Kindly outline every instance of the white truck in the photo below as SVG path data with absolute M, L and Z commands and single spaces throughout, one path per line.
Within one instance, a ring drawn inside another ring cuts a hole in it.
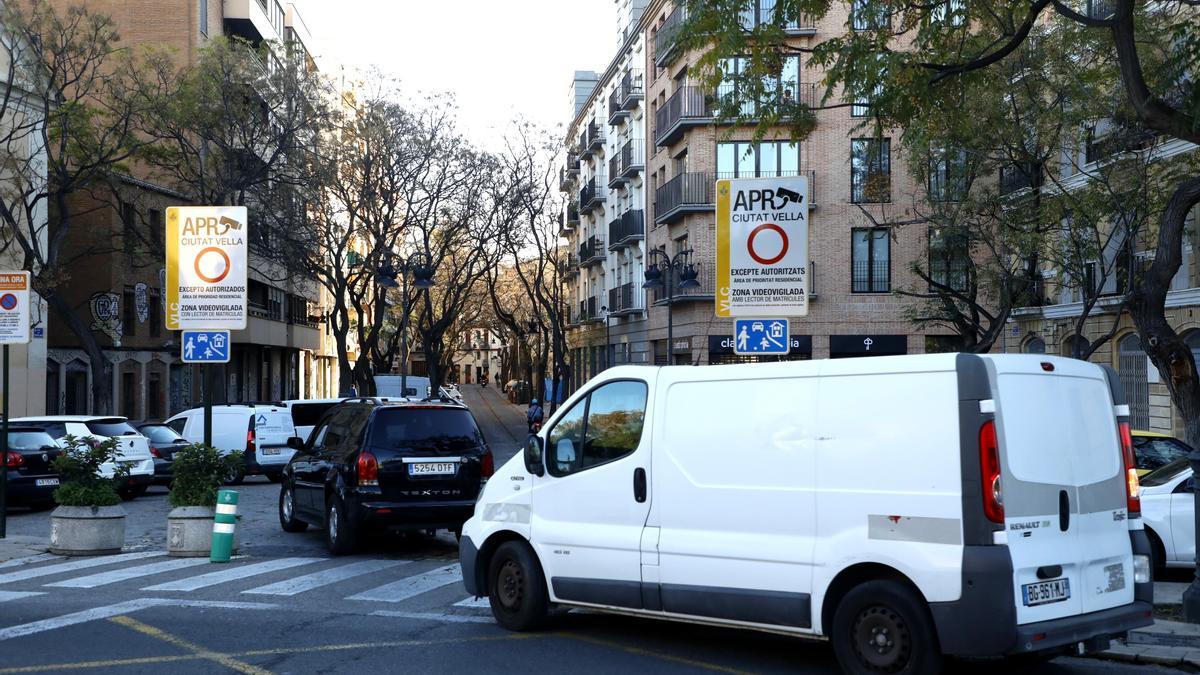
M 1035 658 L 1107 648 L 1110 639 L 1153 621 L 1149 547 L 1139 516 L 1138 484 L 1120 385 L 1113 370 L 1078 360 L 1041 356 L 950 354 L 705 367 L 618 367 L 607 370 L 572 396 L 529 443 L 489 481 L 461 535 L 460 556 L 466 589 L 489 598 L 497 623 L 518 631 L 543 623 L 551 604 L 828 638 L 845 672 L 937 673 L 944 654 L 967 657 L 1023 655 Z

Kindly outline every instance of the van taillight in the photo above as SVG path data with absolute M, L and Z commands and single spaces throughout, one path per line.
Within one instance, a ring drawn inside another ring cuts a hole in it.
M 481 463 L 481 478 L 490 478 L 494 473 L 494 458 L 490 450 L 482 454 Z
M 999 524 L 1004 524 L 1004 512 L 1000 465 L 997 439 L 994 421 L 990 420 L 984 423 L 980 429 L 979 440 L 980 461 L 984 512 L 989 521 Z
M 256 437 L 254 429 L 252 428 L 248 430 L 246 442 L 246 455 L 254 455 L 256 452 Z
M 1140 514 L 1140 486 L 1134 454 L 1130 427 L 1127 422 L 1119 422 L 1119 429 L 1120 439 L 1127 489 L 1127 509 L 1129 515 Z
M 378 486 L 378 463 L 376 457 L 370 452 L 364 451 L 359 454 L 357 461 L 357 480 L 359 486 Z

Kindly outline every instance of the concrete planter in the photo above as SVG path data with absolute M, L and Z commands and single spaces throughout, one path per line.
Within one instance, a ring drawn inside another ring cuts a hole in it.
M 193 507 L 175 507 L 168 515 L 168 555 L 176 557 L 207 557 L 210 552 L 214 511 L 212 507 L 193 506 Z
M 51 513 L 50 552 L 61 555 L 75 556 L 98 555 L 119 553 L 124 545 L 126 513 L 121 506 L 92 507 L 76 507 L 60 506 Z

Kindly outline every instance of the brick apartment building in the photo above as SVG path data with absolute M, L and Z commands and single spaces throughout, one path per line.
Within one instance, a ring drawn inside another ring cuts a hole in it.
M 185 204 L 184 197 L 169 186 L 153 182 L 149 172 L 135 167 L 132 176 L 119 177 L 110 194 L 76 196 L 71 205 L 78 235 L 71 240 L 67 257 L 79 260 L 72 268 L 66 295 L 78 317 L 89 325 L 113 366 L 113 412 L 137 419 L 159 419 L 199 404 L 202 392 L 198 368 L 180 364 L 178 334 L 166 330 L 163 323 L 163 288 L 165 281 L 162 247 L 165 209 Z M 317 285 L 263 258 L 252 243 L 248 294 L 250 309 L 247 330 L 233 333 L 232 362 L 221 370 L 225 387 L 215 393 L 215 400 L 235 402 L 337 394 L 337 367 L 331 340 L 323 326 L 322 294 Z M 113 17 L 124 45 L 168 45 L 185 62 L 194 62 L 207 41 L 221 35 L 239 36 L 254 43 L 271 41 L 308 51 L 313 39 L 294 5 L 273 0 L 91 0 L 88 6 Z M 95 412 L 89 359 L 69 330 L 51 316 L 45 399 L 47 414 L 79 414 Z M 78 0 L 55 0 L 64 7 Z

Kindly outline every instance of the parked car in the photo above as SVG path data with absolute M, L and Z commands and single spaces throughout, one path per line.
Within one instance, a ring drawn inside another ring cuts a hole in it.
M 62 452 L 55 440 L 40 427 L 13 424 L 8 429 L 7 480 L 7 502 L 9 506 L 26 506 L 39 510 L 54 507 L 53 493 L 59 485 L 59 477 L 50 464 Z
M 311 525 L 325 528 L 327 545 L 334 554 L 353 552 L 361 535 L 370 529 L 449 529 L 457 532 L 472 513 L 481 485 L 494 471 L 493 457 L 474 418 L 465 406 L 444 401 L 386 404 L 365 400 L 341 404 L 326 412 L 306 442 L 292 441 L 297 451 L 285 469 L 279 504 L 280 523 L 286 532 L 299 532 Z
M 1176 460 L 1185 457 L 1192 451 L 1191 447 L 1182 441 L 1165 434 L 1140 430 L 1132 430 L 1131 434 L 1139 476 L 1143 476 Z
M 67 435 L 99 443 L 115 437 L 118 441 L 118 452 L 116 462 L 128 467 L 128 475 L 118 482 L 117 490 L 123 499 L 131 500 L 143 494 L 153 482 L 155 468 L 148 441 L 131 426 L 126 417 L 82 416 L 46 416 L 38 417 L 15 418 L 12 422 L 41 428 L 55 440 L 60 447 L 65 447 L 64 439 Z M 117 463 L 105 463 L 100 470 L 102 476 L 113 477 L 117 467 Z
M 191 444 L 190 442 L 174 429 L 164 423 L 149 423 L 136 425 L 136 430 L 148 439 L 155 466 L 154 484 L 159 485 L 170 486 L 173 481 L 173 462 L 175 452 Z
M 497 623 L 512 630 L 528 630 L 547 620 L 550 603 L 828 638 L 845 672 L 937 673 L 944 654 L 967 657 L 1020 655 L 1038 658 L 1108 648 L 1110 639 L 1153 621 L 1149 542 L 1137 523 L 1137 483 L 1120 380 L 1113 369 L 1067 358 L 1021 355 L 944 354 L 684 368 L 613 367 L 593 378 L 548 419 L 543 429 L 488 482 L 461 536 L 460 559 L 467 591 L 488 598 Z
M 1187 458 L 1180 458 L 1144 476 L 1141 481 L 1141 495 L 1144 525 L 1151 544 L 1155 568 L 1185 567 L 1190 568 L 1195 566 L 1196 547 L 1195 534 L 1194 483 L 1192 471 Z
M 246 475 L 263 475 L 277 483 L 293 453 L 287 442 L 296 435 L 291 415 L 283 404 L 250 404 L 217 405 L 213 407 L 212 438 L 214 447 L 224 452 L 243 452 L 244 463 L 242 473 L 230 477 L 229 483 L 239 484 Z M 196 408 L 177 414 L 164 422 L 191 443 L 204 442 L 204 408 Z

